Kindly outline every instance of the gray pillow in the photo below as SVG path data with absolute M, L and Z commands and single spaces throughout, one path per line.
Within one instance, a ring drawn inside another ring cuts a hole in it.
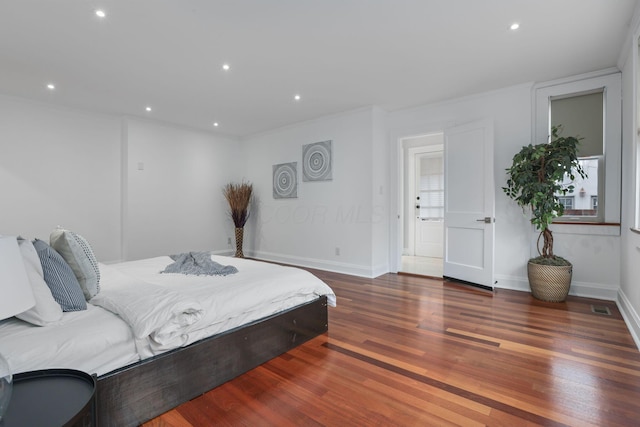
M 87 307 L 83 292 L 72 270 L 62 257 L 44 241 L 35 238 L 33 244 L 38 254 L 43 270 L 45 283 L 49 286 L 53 297 L 60 306 L 64 312 L 86 310 Z
M 90 299 L 100 291 L 99 284 L 100 276 L 99 265 L 90 245 L 83 237 L 71 231 L 59 228 L 50 233 L 50 244 L 53 249 L 58 252 L 71 268 L 77 279 L 84 294 L 86 300 Z

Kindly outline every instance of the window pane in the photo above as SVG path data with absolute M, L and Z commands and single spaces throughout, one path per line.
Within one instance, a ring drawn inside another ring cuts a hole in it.
M 566 176 L 563 185 L 573 185 L 574 189 L 572 193 L 566 193 L 566 195 L 558 194 L 560 202 L 565 206 L 564 216 L 597 216 L 598 210 L 598 169 L 599 157 L 580 159 L 580 163 L 582 167 L 587 174 L 587 178 L 584 179 L 579 176 L 575 176 L 576 179 L 573 182 Z
M 565 213 L 566 215 L 568 211 L 569 211 L 573 209 L 574 205 L 574 198 L 575 197 L 572 196 L 568 197 L 559 197 L 560 204 L 564 205 Z
M 425 219 L 443 219 L 444 195 L 443 153 L 441 151 L 425 155 L 420 160 L 420 183 L 419 202 L 420 206 L 419 213 L 420 218 Z

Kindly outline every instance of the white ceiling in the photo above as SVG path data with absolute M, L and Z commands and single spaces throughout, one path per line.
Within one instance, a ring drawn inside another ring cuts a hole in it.
M 0 93 L 106 113 L 140 116 L 237 136 L 242 136 L 317 117 L 369 105 L 378 105 L 390 111 L 527 82 L 547 80 L 615 66 L 635 8 L 635 0 L 225 0 L 0 0 Z M 103 8 L 108 17 L 101 20 L 93 12 Z M 517 32 L 508 29 L 513 21 L 522 24 Z M 233 67 L 227 73 L 221 69 L 225 61 Z M 45 88 L 50 81 L 56 84 L 56 91 Z M 297 92 L 303 97 L 298 103 L 292 99 Z M 144 110 L 148 104 L 154 109 L 149 113 Z

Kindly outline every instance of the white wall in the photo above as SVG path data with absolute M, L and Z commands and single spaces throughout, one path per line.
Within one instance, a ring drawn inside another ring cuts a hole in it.
M 32 102 L 12 97 L 0 96 L 0 193 L 2 197 L 0 212 L 0 234 L 16 235 L 48 241 L 50 232 L 58 225 L 73 230 L 87 238 L 98 258 L 103 261 L 120 260 L 120 121 L 114 117 L 60 108 Z
M 621 240 L 618 226 L 576 225 L 556 225 L 551 227 L 554 233 L 554 253 L 567 259 L 574 264 L 572 283 L 569 294 L 615 301 L 620 284 L 620 270 Z M 535 247 L 532 237 L 532 252 Z M 621 173 L 617 169 L 615 173 Z M 533 237 L 537 238 L 537 233 Z
M 238 142 L 232 139 L 151 121 L 128 119 L 48 105 L 0 95 L 0 192 L 2 199 L 0 210 L 0 234 L 16 235 L 48 241 L 50 233 L 58 224 L 83 235 L 90 243 L 98 259 L 103 262 L 113 262 L 192 250 L 232 251 L 226 240 L 234 235 L 234 228 L 226 213 L 228 208 L 221 191 L 224 184 L 240 178 L 241 161 Z M 138 162 L 144 163 L 144 170 L 138 170 Z
M 636 130 L 640 123 L 637 117 L 638 111 L 636 103 L 638 87 L 634 81 L 640 69 L 637 61 L 638 49 L 637 41 L 640 30 L 638 23 L 638 11 L 636 11 L 635 23 L 629 36 L 630 42 L 623 57 L 624 65 L 622 69 L 623 103 L 622 135 L 623 139 L 622 168 L 622 200 L 621 249 L 620 289 L 618 293 L 618 304 L 637 345 L 640 346 L 640 234 L 629 230 L 637 225 L 635 221 L 636 209 L 635 205 L 637 192 L 636 183 L 636 163 L 638 158 Z
M 378 122 L 385 119 L 377 108 L 365 108 L 302 123 L 249 137 L 243 141 L 244 177 L 253 183 L 256 196 L 256 203 L 245 234 L 248 254 L 261 258 L 359 275 L 371 276 L 386 268 L 388 248 L 384 247 L 388 234 L 388 222 L 386 218 L 386 185 L 388 169 L 385 158 L 386 147 L 381 142 L 384 129 Z M 332 139 L 333 159 L 333 177 L 332 181 L 302 182 L 302 146 L 308 144 Z M 272 195 L 272 165 L 297 161 L 298 183 L 298 197 L 294 199 L 274 199 Z M 338 247 L 341 254 L 335 254 Z
M 491 119 L 494 125 L 494 166 L 496 205 L 495 277 L 498 282 L 496 286 L 528 291 L 528 283 L 526 275 L 526 265 L 529 258 L 536 255 L 533 244 L 537 236 L 520 208 L 503 194 L 502 188 L 506 182 L 505 169 L 510 166 L 513 155 L 531 141 L 532 111 L 532 85 L 521 85 L 492 92 L 408 110 L 394 112 L 389 115 L 392 151 L 394 155 L 391 173 L 391 188 L 396 191 L 392 196 L 392 211 L 400 212 L 398 191 L 401 178 L 398 159 L 402 154 L 398 141 L 403 137 L 439 131 L 446 128 L 483 119 Z M 571 293 L 603 298 L 614 299 L 616 290 L 619 285 L 619 236 L 597 236 L 581 234 L 582 230 L 555 233 L 555 254 L 567 257 L 575 266 Z M 391 240 L 398 243 L 392 258 L 401 250 L 399 236 L 400 226 L 392 224 Z
M 130 260 L 195 250 L 230 250 L 227 240 L 230 236 L 234 242 L 234 227 L 228 216 L 228 205 L 222 193 L 223 186 L 228 182 L 241 180 L 239 146 L 237 141 L 207 133 L 160 123 L 129 118 L 126 122 L 126 172 L 127 180 L 124 222 L 124 258 Z

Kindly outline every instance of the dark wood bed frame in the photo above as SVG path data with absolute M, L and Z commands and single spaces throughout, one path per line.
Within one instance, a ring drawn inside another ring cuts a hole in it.
M 327 331 L 328 327 L 327 298 L 322 296 L 316 300 L 229 331 L 196 342 L 186 347 L 174 350 L 104 374 L 97 379 L 96 411 L 97 425 L 101 427 L 109 426 L 137 426 L 177 406 L 194 398 Z

